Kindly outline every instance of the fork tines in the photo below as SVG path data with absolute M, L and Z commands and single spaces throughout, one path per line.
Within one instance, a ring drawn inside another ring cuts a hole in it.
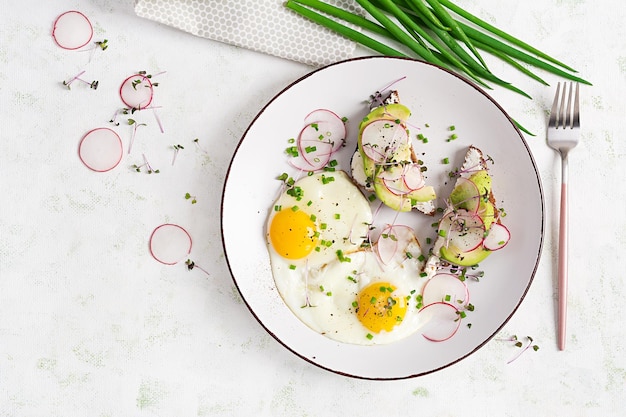
M 556 128 L 571 128 L 580 127 L 579 110 L 579 84 L 575 83 L 575 93 L 574 90 L 574 83 L 569 81 L 569 94 L 567 94 L 567 83 L 563 83 L 563 87 L 560 101 L 559 98 L 561 84 L 560 81 L 557 85 L 555 96 L 550 114 L 549 122 L 549 126 Z M 574 108 L 572 113 L 572 96 L 574 93 L 573 104 Z

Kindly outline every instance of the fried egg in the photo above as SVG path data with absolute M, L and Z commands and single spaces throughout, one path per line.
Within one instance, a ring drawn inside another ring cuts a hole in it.
M 301 178 L 281 194 L 274 204 L 268 220 L 267 237 L 274 271 L 280 274 L 284 269 L 291 270 L 298 267 L 318 268 L 335 259 L 358 249 L 367 237 L 372 218 L 372 214 L 369 203 L 360 191 L 343 171 L 317 173 Z
M 392 256 L 382 256 L 379 249 L 383 247 L 385 242 L 365 245 L 372 219 L 369 203 L 344 172 L 313 174 L 296 182 L 292 188 L 299 187 L 297 192 L 283 193 L 277 200 L 268 221 L 267 236 L 273 275 L 279 293 L 291 311 L 310 328 L 334 340 L 346 343 L 362 345 L 387 344 L 404 338 L 416 332 L 423 325 L 419 314 L 419 296 L 425 281 L 420 275 L 422 264 L 421 248 L 414 234 L 407 228 L 391 229 L 383 238 L 394 239 Z

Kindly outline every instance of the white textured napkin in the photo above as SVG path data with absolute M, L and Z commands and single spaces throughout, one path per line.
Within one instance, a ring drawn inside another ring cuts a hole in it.
M 135 11 L 138 16 L 156 21 L 202 37 L 265 53 L 315 66 L 322 66 L 353 56 L 355 43 L 294 13 L 283 5 L 284 0 L 136 0 Z M 346 0 L 337 0 L 335 4 L 349 8 L 350 2 Z

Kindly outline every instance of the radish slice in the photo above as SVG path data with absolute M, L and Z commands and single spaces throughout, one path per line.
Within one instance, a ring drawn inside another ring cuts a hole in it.
M 297 157 L 293 157 L 288 160 L 288 163 L 297 169 L 305 172 L 316 171 L 320 170 L 326 166 L 330 160 L 331 154 L 324 155 L 317 158 L 309 164 L 309 161 L 305 160 L 300 153 Z
M 57 45 L 64 49 L 71 50 L 78 49 L 86 45 L 91 41 L 93 34 L 93 28 L 91 23 L 85 15 L 77 11 L 68 11 L 58 16 L 54 23 L 52 35 Z
M 125 79 L 120 87 L 119 93 L 122 101 L 128 108 L 140 110 L 149 106 L 153 98 L 153 85 L 149 78 L 141 74 L 135 74 Z
M 306 125 L 302 130 L 299 136 L 298 145 L 298 149 L 300 154 L 307 162 L 313 166 L 318 166 L 321 159 L 330 159 L 331 154 L 333 153 L 334 143 L 330 136 L 326 137 L 327 128 L 328 123 L 320 122 L 318 123 Z
M 492 223 L 489 231 L 487 235 L 484 240 L 483 244 L 486 249 L 493 251 L 498 250 L 504 247 L 509 242 L 510 238 L 510 231 L 503 225 L 499 223 Z
M 346 133 L 346 128 L 344 122 L 338 115 L 331 111 L 326 109 L 317 109 L 308 114 L 305 118 L 305 124 L 309 125 L 316 124 L 319 126 L 320 133 L 324 135 L 326 139 L 331 140 L 333 144 L 332 151 L 335 152 L 345 143 Z
M 164 264 L 173 265 L 181 261 L 191 252 L 192 240 L 188 232 L 183 228 L 175 224 L 162 224 L 153 231 L 150 240 L 150 251 L 152 256 L 158 261 Z
M 417 164 L 412 163 L 405 166 L 403 178 L 406 186 L 410 191 L 414 191 L 420 189 L 425 186 L 425 181 L 422 172 L 421 167 Z
M 450 339 L 456 333 L 460 326 L 461 319 L 458 312 L 457 308 L 450 304 L 441 302 L 436 302 L 428 305 L 421 309 L 419 315 L 427 322 L 422 330 L 422 335 L 428 340 L 436 342 L 441 342 Z
M 122 159 L 123 151 L 122 141 L 117 133 L 108 128 L 98 128 L 90 131 L 81 139 L 79 146 L 79 156 L 82 162 L 90 169 L 97 172 L 106 172 L 116 167 Z
M 422 301 L 425 306 L 437 302 L 444 302 L 453 305 L 458 308 L 467 306 L 469 299 L 469 291 L 465 282 L 460 280 L 457 275 L 446 273 L 439 273 L 432 277 L 425 285 L 422 292 Z
M 405 128 L 401 125 L 389 120 L 375 120 L 367 125 L 363 130 L 361 136 L 361 146 L 365 154 L 377 163 L 381 163 L 386 161 L 388 155 L 392 155 L 399 147 L 408 144 L 409 138 L 408 134 Z
M 386 265 L 390 263 L 397 255 L 400 255 L 400 262 L 405 258 L 405 250 L 410 242 L 416 237 L 410 227 L 403 225 L 389 225 L 382 230 L 376 245 L 378 255 L 382 263 Z
M 388 168 L 381 172 L 378 176 L 383 182 L 386 188 L 392 193 L 396 195 L 406 195 L 421 188 L 425 185 L 420 166 L 416 164 L 407 164 L 402 166 L 398 165 Z
M 485 232 L 484 224 L 480 216 L 471 213 L 464 209 L 460 209 L 451 212 L 444 216 L 440 221 L 439 228 L 439 232 L 444 232 L 448 243 L 452 244 L 462 252 L 468 252 L 478 247 L 483 243 Z

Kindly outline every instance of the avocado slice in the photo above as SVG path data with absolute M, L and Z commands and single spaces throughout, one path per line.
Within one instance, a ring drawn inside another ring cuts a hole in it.
M 375 120 L 385 119 L 386 120 L 398 120 L 401 122 L 405 122 L 409 118 L 411 113 L 409 109 L 405 106 L 401 104 L 397 103 L 393 103 L 382 106 L 377 107 L 370 112 L 360 123 L 359 128 L 361 130 L 369 123 Z
M 376 177 L 373 183 L 374 189 L 377 196 L 384 204 L 397 211 L 406 212 L 410 211 L 415 203 L 420 202 L 425 202 L 430 201 L 436 198 L 436 194 L 434 188 L 431 186 L 425 186 L 408 194 L 400 195 L 392 193 L 384 184 L 382 179 Z
M 491 252 L 481 246 L 468 252 L 462 252 L 453 246 L 451 245 L 447 247 L 443 246 L 440 249 L 440 254 L 443 259 L 453 264 L 461 266 L 473 266 L 483 261 Z

